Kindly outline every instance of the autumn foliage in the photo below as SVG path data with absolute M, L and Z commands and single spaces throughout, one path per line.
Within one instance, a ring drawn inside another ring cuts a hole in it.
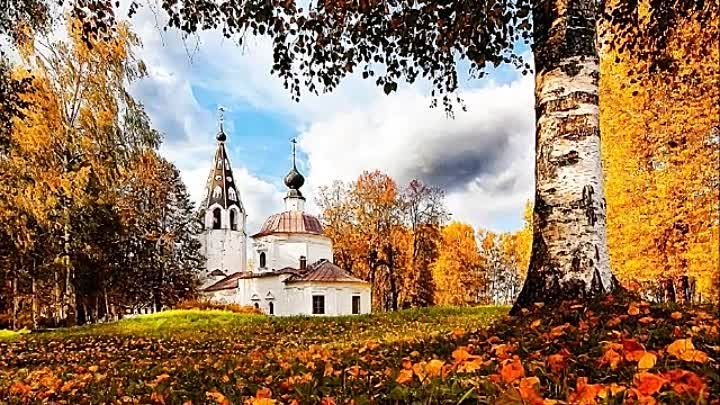
M 720 261 L 720 124 L 720 55 L 716 40 L 720 32 L 720 19 L 714 18 L 711 23 L 702 25 L 691 17 L 679 20 L 667 39 L 666 63 L 673 65 L 673 71 L 648 71 L 645 60 L 607 49 L 602 59 L 600 90 L 601 122 L 603 134 L 603 157 L 607 183 L 608 231 L 611 260 L 615 274 L 627 287 L 639 290 L 656 300 L 717 302 Z
M 413 311 L 356 318 L 271 320 L 250 323 L 171 338 L 98 333 L 63 337 L 31 337 L 0 344 L 0 396 L 12 403 L 60 402 L 268 404 L 431 403 L 451 404 L 470 403 L 558 405 L 625 404 L 717 404 L 720 392 L 717 370 L 720 324 L 717 318 L 701 309 L 678 311 L 673 308 L 653 306 L 641 301 L 619 299 L 585 304 L 566 303 L 552 314 L 537 307 L 517 317 L 507 317 L 487 328 L 479 310 Z
M 362 173 L 356 181 L 350 183 L 336 182 L 332 186 L 321 188 L 317 201 L 320 207 L 326 235 L 333 240 L 334 260 L 339 265 L 371 283 L 373 287 L 374 310 L 378 311 L 434 305 L 510 304 L 514 298 L 529 261 L 531 236 L 531 205 L 526 206 L 524 227 L 515 233 L 497 233 L 454 221 L 448 223 L 448 212 L 444 202 L 444 191 L 415 179 L 402 188 L 388 175 L 378 171 Z

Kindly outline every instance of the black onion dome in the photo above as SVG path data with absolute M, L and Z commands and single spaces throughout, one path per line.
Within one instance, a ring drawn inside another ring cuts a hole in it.
M 285 185 L 292 190 L 297 190 L 302 187 L 305 181 L 304 176 L 298 172 L 294 166 L 289 173 L 285 176 L 284 181 Z
M 216 139 L 221 142 L 223 142 L 227 140 L 227 137 L 221 124 L 219 131 L 216 136 Z

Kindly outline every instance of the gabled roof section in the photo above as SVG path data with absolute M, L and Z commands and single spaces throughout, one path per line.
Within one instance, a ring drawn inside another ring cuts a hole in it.
M 236 181 L 232 171 L 229 158 L 225 146 L 225 139 L 227 138 L 221 125 L 220 130 L 217 136 L 218 141 L 216 150 L 213 161 L 213 165 L 210 171 L 206 187 L 206 194 L 205 203 L 203 208 L 208 208 L 213 205 L 217 204 L 226 209 L 235 206 L 242 212 L 244 211 Z
M 238 280 L 242 278 L 247 273 L 240 272 L 236 272 L 209 286 L 201 291 L 207 292 L 211 292 L 224 290 L 237 288 L 238 284 Z
M 287 279 L 284 283 L 307 282 L 347 282 L 368 284 L 368 282 L 353 276 L 352 274 L 329 261 L 325 259 L 321 259 L 308 267 L 306 271 L 294 275 Z

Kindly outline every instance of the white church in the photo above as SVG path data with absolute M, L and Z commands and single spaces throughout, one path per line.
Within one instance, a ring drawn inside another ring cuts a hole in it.
M 248 253 L 246 225 L 247 214 L 241 200 L 239 186 L 235 181 L 225 147 L 227 138 L 221 122 L 217 138 L 217 146 L 207 184 L 205 198 L 200 208 L 204 215 L 204 229 L 201 239 L 206 260 L 206 269 L 201 278 L 203 282 L 201 294 L 213 302 L 254 306 L 266 314 L 283 316 L 292 315 L 325 316 L 365 314 L 371 311 L 371 288 L 369 283 L 356 277 L 334 264 L 332 242 L 323 232 L 323 228 L 318 218 L 304 211 L 305 199 L 300 190 L 305 180 L 295 166 L 295 144 L 293 140 L 293 167 L 283 181 L 288 189 L 285 199 L 285 211 L 269 216 L 259 231 L 251 235 L 250 255 L 257 268 L 248 270 Z

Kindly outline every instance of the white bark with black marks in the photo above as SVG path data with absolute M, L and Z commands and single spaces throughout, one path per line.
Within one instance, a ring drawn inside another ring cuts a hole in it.
M 608 293 L 618 288 L 610 269 L 606 231 L 606 212 L 601 161 L 598 95 L 599 63 L 595 39 L 596 3 L 592 0 L 559 0 L 551 2 L 538 2 L 534 9 L 535 31 L 536 86 L 536 192 L 533 223 L 533 248 L 528 276 L 516 303 L 515 310 L 540 302 L 551 303 L 569 299 L 583 299 Z

